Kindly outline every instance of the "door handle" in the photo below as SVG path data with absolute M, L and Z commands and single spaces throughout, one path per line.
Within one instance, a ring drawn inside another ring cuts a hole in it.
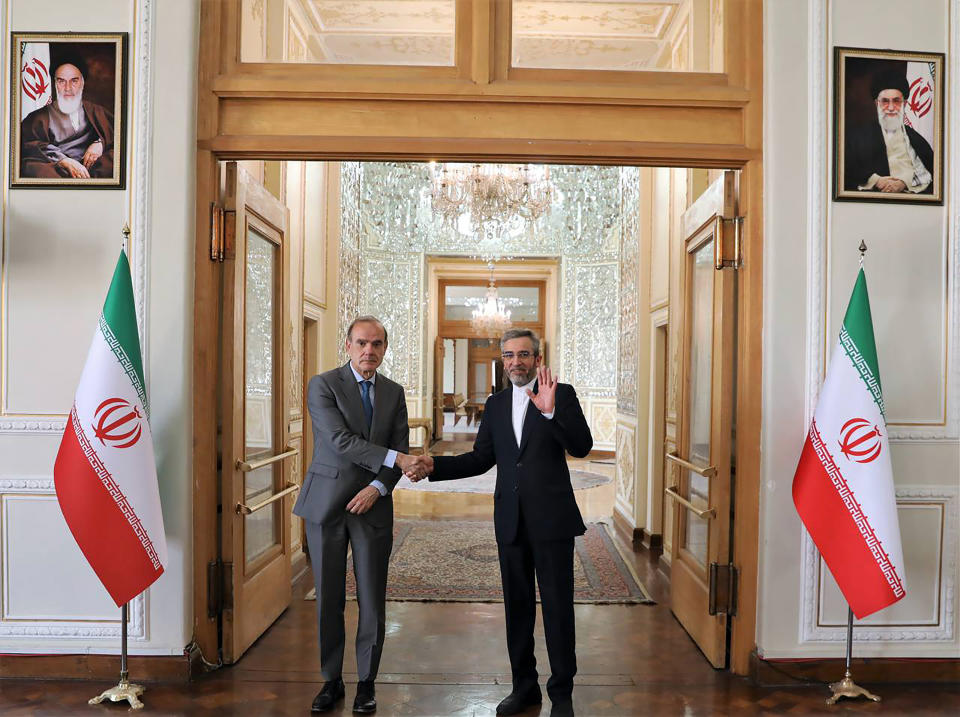
M 686 460 L 681 458 L 675 453 L 670 452 L 666 454 L 666 458 L 680 466 L 708 478 L 714 477 L 717 471 L 716 466 L 711 466 L 701 467 Z
M 248 506 L 242 503 L 237 503 L 235 511 L 239 515 L 248 515 L 263 508 L 300 489 L 300 485 L 293 483 L 288 483 L 284 489 L 265 500 L 252 506 Z
M 279 454 L 265 458 L 249 462 L 243 461 L 238 459 L 236 463 L 236 469 L 246 473 L 260 468 L 286 459 L 295 455 L 299 452 L 298 449 L 292 448 L 288 446 L 285 451 Z
M 679 503 L 690 510 L 702 519 L 712 519 L 716 515 L 715 510 L 711 508 L 703 510 L 699 509 L 692 503 L 677 492 L 676 488 L 672 487 L 666 487 L 665 493 Z

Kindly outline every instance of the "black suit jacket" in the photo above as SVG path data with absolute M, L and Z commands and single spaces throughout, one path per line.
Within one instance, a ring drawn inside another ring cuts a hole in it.
M 494 519 L 497 542 L 510 544 L 516 540 L 521 509 L 528 531 L 535 540 L 557 540 L 584 534 L 586 529 L 574 498 L 565 452 L 577 457 L 585 457 L 592 448 L 592 437 L 573 386 L 560 383 L 557 388 L 555 413 L 552 419 L 546 419 L 531 402 L 526 412 L 519 447 L 514 433 L 512 419 L 512 386 L 488 398 L 472 452 L 456 456 L 434 457 L 434 471 L 429 480 L 457 479 L 484 473 L 496 463 L 497 477 L 494 498 Z
M 890 171 L 885 142 L 879 122 L 874 122 L 848 129 L 845 145 L 844 170 L 844 191 L 857 191 L 859 186 L 864 185 L 874 173 L 882 177 L 889 176 Z M 934 168 L 932 148 L 922 136 L 910 127 L 905 127 L 908 141 L 927 170 L 933 175 Z M 933 192 L 934 181 L 921 193 L 928 194 Z

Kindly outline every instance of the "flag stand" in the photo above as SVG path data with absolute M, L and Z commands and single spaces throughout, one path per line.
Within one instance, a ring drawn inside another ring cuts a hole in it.
M 848 607 L 847 639 L 846 652 L 846 666 L 844 678 L 840 681 L 829 685 L 832 695 L 827 701 L 828 706 L 834 704 L 841 698 L 855 699 L 860 697 L 864 697 L 875 702 L 881 701 L 880 697 L 859 686 L 853 681 L 851 671 L 853 620 L 853 611 Z
M 131 710 L 138 710 L 143 708 L 143 704 L 138 697 L 144 693 L 144 686 L 137 684 L 133 684 L 128 681 L 127 656 L 127 604 L 124 604 L 121 609 L 122 638 L 121 643 L 121 664 L 120 681 L 117 685 L 105 691 L 98 696 L 90 699 L 87 704 L 98 704 L 106 700 L 113 702 L 128 701 Z

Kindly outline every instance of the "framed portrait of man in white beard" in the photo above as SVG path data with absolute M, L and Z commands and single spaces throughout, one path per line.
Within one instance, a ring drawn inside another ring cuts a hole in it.
M 842 201 L 901 202 L 943 204 L 944 54 L 836 47 L 834 53 L 834 199 Z
M 10 187 L 15 188 L 88 188 L 123 189 L 125 185 L 126 87 L 127 33 L 15 33 L 11 34 L 10 131 Z

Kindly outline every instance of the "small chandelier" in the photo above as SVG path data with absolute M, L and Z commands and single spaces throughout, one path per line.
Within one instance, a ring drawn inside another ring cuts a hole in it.
M 507 226 L 518 221 L 534 222 L 549 210 L 554 200 L 555 190 L 546 165 L 431 163 L 432 185 L 430 193 L 433 210 L 441 216 L 446 225 L 457 229 L 461 217 L 468 216 L 472 232 L 477 238 L 477 255 L 488 260 L 500 258 L 502 243 L 499 236 Z
M 483 301 L 478 308 L 473 310 L 472 315 L 471 325 L 475 331 L 482 335 L 489 336 L 499 336 L 513 325 L 510 320 L 511 312 L 505 308 L 505 303 L 499 296 L 494 279 L 494 264 L 491 260 L 488 264 L 490 272 L 489 284 Z

